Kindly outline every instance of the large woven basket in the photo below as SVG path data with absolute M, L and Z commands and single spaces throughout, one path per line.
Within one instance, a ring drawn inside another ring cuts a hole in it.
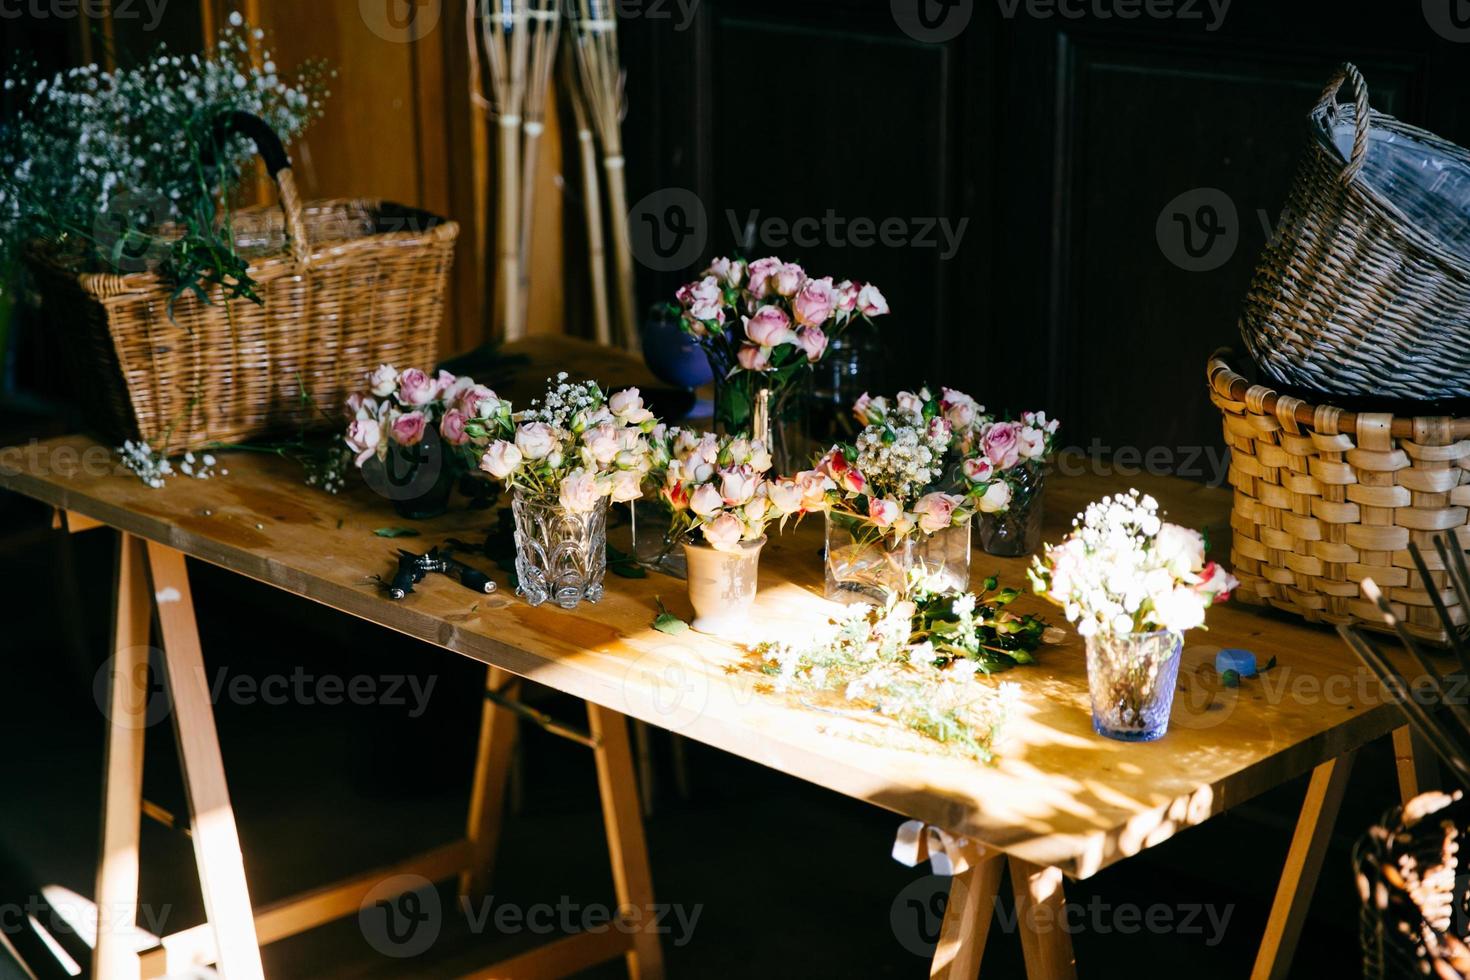
M 1286 396 L 1237 375 L 1227 364 L 1228 351 L 1218 351 L 1208 363 L 1211 400 L 1223 411 L 1225 440 L 1231 452 L 1229 479 L 1234 489 L 1232 562 L 1241 600 L 1274 606 L 1326 624 L 1353 623 L 1381 631 L 1386 628 L 1377 608 L 1361 594 L 1360 583 L 1371 576 L 1390 599 L 1398 616 L 1415 635 L 1440 644 L 1450 640 L 1435 612 L 1431 596 L 1417 579 L 1407 545 L 1418 543 L 1456 626 L 1465 625 L 1468 611 L 1458 604 L 1431 541 L 1435 532 L 1454 531 L 1463 545 L 1470 548 L 1470 420 L 1444 417 L 1405 418 L 1386 413 L 1355 413 Z
M 1275 236 L 1266 244 L 1246 300 L 1240 328 L 1256 364 L 1277 382 L 1342 396 L 1361 395 L 1429 399 L 1470 395 L 1470 152 L 1369 107 L 1367 86 L 1356 67 L 1344 64 L 1310 115 L 1312 133 Z M 1355 104 L 1337 104 L 1337 91 L 1350 79 Z
M 1470 807 L 1459 795 L 1427 793 L 1386 814 L 1381 825 L 1371 828 L 1354 849 L 1353 860 L 1362 906 L 1360 930 L 1365 980 L 1395 980 L 1425 977 L 1449 980 L 1470 978 L 1469 916 L 1470 872 L 1464 852 L 1466 831 L 1470 823 Z
M 45 247 L 32 248 L 29 257 L 47 321 L 68 343 L 88 425 L 112 440 L 141 438 L 170 453 L 242 441 L 272 433 L 331 425 L 344 400 L 376 365 L 427 366 L 434 364 L 458 225 L 420 210 L 373 200 L 300 201 L 283 148 L 265 126 L 249 117 L 234 124 L 256 140 L 280 191 L 280 206 L 241 209 L 231 216 L 239 254 L 248 257 L 264 306 L 243 300 L 204 302 L 184 296 L 168 311 L 174 284 L 154 270 L 112 275 L 80 273 Z

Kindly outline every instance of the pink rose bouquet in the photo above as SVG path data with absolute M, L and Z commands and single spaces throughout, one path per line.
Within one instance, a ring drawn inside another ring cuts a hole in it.
M 771 257 L 751 262 L 718 257 L 699 278 L 678 290 L 671 312 L 680 317 L 683 329 L 697 340 L 711 363 L 717 383 L 716 418 L 727 433 L 750 430 L 759 390 L 770 389 L 770 418 L 779 420 L 795 404 L 795 394 L 811 380 L 814 366 L 823 360 L 831 342 L 857 323 L 870 321 L 889 312 L 887 301 L 874 285 L 809 276 L 802 266 Z
M 1004 486 L 998 468 L 985 462 L 982 449 L 984 432 L 994 423 L 972 397 L 947 388 L 937 397 L 924 387 L 916 392 L 901 392 L 892 398 L 863 394 L 853 406 L 853 415 L 863 427 L 854 444 L 833 446 L 817 466 L 831 481 L 834 488 L 827 494 L 828 511 L 896 541 L 915 533 L 927 535 L 967 521 L 978 510 L 1004 510 Z
M 478 411 L 463 424 L 477 456 L 479 468 L 495 479 L 527 495 L 556 501 L 568 511 L 583 513 L 598 507 L 604 500 L 630 501 L 642 496 L 642 484 L 652 465 L 648 435 L 657 423 L 635 387 L 606 396 L 594 381 L 569 383 L 564 372 L 548 383 L 546 396 L 521 413 L 499 399 L 481 400 Z
M 823 479 L 813 471 L 787 480 L 771 476 L 772 457 L 761 441 L 659 426 L 649 437 L 659 496 L 672 515 L 671 527 L 664 546 L 672 548 L 699 533 L 707 544 L 720 551 L 737 551 L 741 542 L 755 541 L 763 537 L 769 524 L 800 516 L 821 504 L 823 489 L 812 489 L 810 481 Z
M 469 378 L 440 371 L 435 377 L 416 367 L 400 371 L 389 365 L 382 365 L 367 375 L 364 390 L 349 396 L 346 406 L 349 419 L 343 441 L 360 470 L 373 459 L 385 464 L 393 454 L 417 466 L 439 447 L 443 448 L 447 471 L 453 476 L 472 470 L 475 458 L 465 426 L 472 417 L 500 414 L 503 405 L 494 392 Z

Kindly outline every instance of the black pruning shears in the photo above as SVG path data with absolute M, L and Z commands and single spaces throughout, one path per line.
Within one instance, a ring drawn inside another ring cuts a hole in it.
M 398 554 L 398 568 L 388 587 L 388 596 L 394 600 L 401 600 L 414 591 L 414 586 L 420 583 L 429 573 L 438 573 L 457 578 L 464 587 L 481 594 L 489 594 L 496 591 L 497 585 L 488 575 L 453 558 L 451 548 L 435 548 L 422 556 L 400 548 Z

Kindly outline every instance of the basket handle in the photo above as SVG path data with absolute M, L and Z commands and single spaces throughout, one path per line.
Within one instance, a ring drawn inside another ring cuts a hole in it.
M 1328 84 L 1313 112 L 1335 111 L 1337 94 L 1345 81 L 1351 80 L 1355 105 L 1355 133 L 1351 154 L 1340 176 L 1344 184 L 1350 183 L 1357 175 L 1364 164 L 1368 147 L 1370 124 L 1370 109 L 1367 85 L 1363 77 L 1354 64 L 1345 61 Z
M 268 171 L 278 188 L 291 254 L 298 265 L 304 267 L 309 264 L 310 252 L 306 234 L 302 203 L 295 183 L 290 159 L 280 138 L 266 122 L 253 114 L 241 111 L 223 112 L 215 118 L 212 133 L 211 152 L 235 136 L 242 135 L 252 140 Z

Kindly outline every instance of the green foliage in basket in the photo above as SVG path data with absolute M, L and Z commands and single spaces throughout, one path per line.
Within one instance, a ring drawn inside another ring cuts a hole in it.
M 21 246 L 40 239 L 80 271 L 125 273 L 158 269 L 177 285 L 176 297 L 192 290 L 207 302 L 210 289 L 220 287 L 227 298 L 259 299 L 234 241 L 226 207 L 256 149 L 242 137 L 214 147 L 213 124 L 220 114 L 240 110 L 260 117 L 289 145 L 321 114 L 328 72 L 322 62 L 305 62 L 293 80 L 283 78 L 267 50 L 253 63 L 251 51 L 263 43 L 264 33 L 248 27 L 236 12 L 208 56 L 172 54 L 162 46 L 141 63 L 107 73 L 94 64 L 42 79 L 22 67 L 6 73 L 6 97 L 19 100 L 19 115 L 0 131 L 0 291 L 9 288 Z

